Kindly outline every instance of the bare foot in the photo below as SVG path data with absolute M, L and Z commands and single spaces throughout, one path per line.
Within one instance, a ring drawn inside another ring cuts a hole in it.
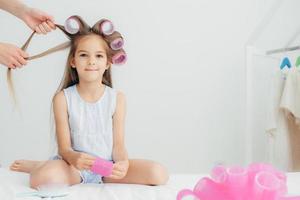
M 23 160 L 17 160 L 10 166 L 10 170 L 15 171 L 23 172 L 28 173 L 30 173 L 32 170 L 41 165 L 45 162 L 43 161 L 39 161 Z

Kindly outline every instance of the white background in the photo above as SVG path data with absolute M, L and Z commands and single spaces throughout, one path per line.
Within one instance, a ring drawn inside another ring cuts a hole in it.
M 130 158 L 142 158 L 155 160 L 165 165 L 171 173 L 195 173 L 206 172 L 216 163 L 235 164 L 245 164 L 245 149 L 246 90 L 245 45 L 249 37 L 268 9 L 272 2 L 271 0 L 230 0 L 226 1 L 216 0 L 160 0 L 94 1 L 53 0 L 49 1 L 29 0 L 25 3 L 54 15 L 56 23 L 63 24 L 67 17 L 76 14 L 82 16 L 91 26 L 100 18 L 107 18 L 113 21 L 117 30 L 121 32 L 125 38 L 125 48 L 128 54 L 128 61 L 126 65 L 113 67 L 114 87 L 124 92 L 127 98 L 126 144 Z M 50 120 L 51 99 L 62 77 L 66 61 L 67 50 L 30 62 L 25 68 L 14 72 L 14 80 L 19 108 L 15 109 L 8 93 L 6 81 L 6 68 L 0 66 L 0 163 L 7 167 L 14 159 L 47 159 L 53 152 L 53 135 Z M 21 46 L 30 34 L 30 29 L 18 19 L 0 10 L 0 40 Z M 28 54 L 34 54 L 67 40 L 63 33 L 58 30 L 48 35 L 35 37 L 28 50 Z

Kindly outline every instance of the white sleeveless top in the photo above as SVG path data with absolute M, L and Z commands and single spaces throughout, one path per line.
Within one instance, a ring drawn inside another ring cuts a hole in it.
M 72 148 L 76 151 L 84 152 L 96 156 L 100 157 L 107 160 L 112 160 L 113 134 L 112 119 L 116 106 L 116 98 L 117 94 L 116 90 L 106 85 L 103 94 L 97 102 L 93 103 L 89 103 L 82 99 L 78 92 L 76 85 L 67 88 L 63 90 L 66 98 L 68 113 Z

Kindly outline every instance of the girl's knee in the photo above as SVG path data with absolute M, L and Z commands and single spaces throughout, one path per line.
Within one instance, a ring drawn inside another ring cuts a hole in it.
M 57 183 L 69 184 L 68 169 L 62 165 L 54 162 L 49 162 L 39 168 L 31 173 L 30 180 L 30 185 L 31 187 L 36 189 L 38 186 L 43 185 Z
M 162 185 L 166 184 L 169 178 L 168 172 L 167 172 L 166 168 L 161 165 L 158 163 L 154 163 L 151 165 L 150 172 L 150 184 L 153 185 Z

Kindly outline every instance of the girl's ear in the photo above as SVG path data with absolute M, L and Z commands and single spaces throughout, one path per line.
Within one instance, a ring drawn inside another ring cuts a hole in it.
M 76 68 L 74 63 L 74 59 L 73 57 L 70 61 L 70 64 L 72 68 Z

